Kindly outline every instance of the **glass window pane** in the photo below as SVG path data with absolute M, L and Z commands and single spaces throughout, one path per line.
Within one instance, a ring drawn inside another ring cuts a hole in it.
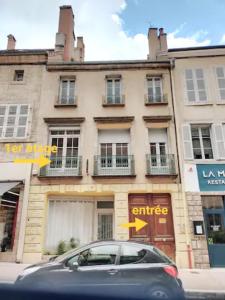
M 28 113 L 28 105 L 21 105 L 20 110 L 20 114 L 25 115 L 29 114 Z
M 103 265 L 115 264 L 116 258 L 118 254 L 119 246 L 115 245 L 104 245 L 106 246 L 102 246 L 90 248 L 88 252 L 86 251 L 80 254 L 79 260 L 79 264 L 82 266 L 86 266 Z
M 6 107 L 4 106 L 0 106 L 0 115 L 5 115 Z
M 193 149 L 194 154 L 194 158 L 197 159 L 202 159 L 202 156 L 201 149 Z
M 203 78 L 203 70 L 201 69 L 196 69 L 195 73 L 196 71 L 196 75 L 197 79 L 202 78 Z
M 195 102 L 196 101 L 195 96 L 195 92 L 193 91 L 188 91 L 187 96 L 188 94 L 188 101 L 191 102 Z
M 219 86 L 220 89 L 224 89 L 225 87 L 225 79 L 220 79 L 218 80 Z
M 185 72 L 186 79 L 192 79 L 193 78 L 193 74 L 191 69 L 186 69 Z
M 136 263 L 140 261 L 141 262 L 146 255 L 147 254 L 147 250 L 142 248 L 143 247 L 139 247 L 123 245 L 122 248 L 122 253 L 120 257 L 120 264 L 127 264 Z
M 194 90 L 194 84 L 193 80 L 187 80 L 187 90 Z
M 98 214 L 98 240 L 108 240 L 113 238 L 113 214 L 111 213 L 107 214 Z
M 15 115 L 17 111 L 17 106 L 10 106 L 9 109 L 9 114 L 11 115 Z
M 204 91 L 199 91 L 199 100 L 202 101 L 206 101 L 207 99 L 206 92 Z
M 20 127 L 17 129 L 17 133 L 16 136 L 19 137 L 25 137 L 26 127 Z
M 218 67 L 217 69 L 216 67 L 216 72 L 218 77 L 224 77 L 224 69 L 222 67 Z
M 19 125 L 26 125 L 27 121 L 27 117 L 25 116 L 21 116 L 23 117 L 19 117 L 19 123 L 18 121 Z

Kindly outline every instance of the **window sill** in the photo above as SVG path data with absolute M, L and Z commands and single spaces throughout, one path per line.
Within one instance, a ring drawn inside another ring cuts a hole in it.
M 202 103 L 199 102 L 195 103 L 185 103 L 185 106 L 211 106 L 215 103 L 211 102 L 208 102 Z
M 72 108 L 70 107 L 75 108 L 77 107 L 77 104 L 60 104 L 58 103 L 53 105 L 55 106 L 53 107 L 58 108 L 63 108 L 67 107 Z
M 224 101 L 221 100 L 215 103 L 218 105 L 225 105 L 225 99 Z
M 93 175 L 92 178 L 95 179 L 115 179 L 119 178 L 117 179 L 126 178 L 136 178 L 136 175 Z
M 70 175 L 66 176 L 67 175 L 63 176 L 57 176 L 57 175 L 55 176 L 51 175 L 53 176 L 43 175 L 38 175 L 38 178 L 41 179 L 68 179 L 68 178 L 80 180 L 84 177 L 82 175 L 74 176 L 68 176 Z
M 13 85 L 25 85 L 26 83 L 26 81 L 24 80 L 22 81 L 11 81 L 10 84 Z
M 7 143 L 18 143 L 16 144 L 21 143 L 33 143 L 36 141 L 33 141 L 28 138 L 27 139 L 23 137 L 24 138 L 13 137 L 15 138 L 0 138 L 0 141 L 2 144 Z
M 148 178 L 169 178 L 174 179 L 178 177 L 178 174 L 146 174 L 145 177 Z
M 109 103 L 105 103 L 101 105 L 104 107 L 123 107 L 126 105 L 123 103 L 118 103 L 112 104 L 114 103 L 107 104 Z
M 160 102 L 150 103 L 146 102 L 145 105 L 146 106 L 163 106 L 168 105 L 168 102 Z

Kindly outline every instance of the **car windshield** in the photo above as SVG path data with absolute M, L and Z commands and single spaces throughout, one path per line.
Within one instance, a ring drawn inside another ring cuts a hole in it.
M 61 255 L 55 257 L 54 261 L 59 262 L 63 261 L 64 259 L 74 252 L 81 248 L 82 247 L 78 247 L 80 248 L 72 249 Z

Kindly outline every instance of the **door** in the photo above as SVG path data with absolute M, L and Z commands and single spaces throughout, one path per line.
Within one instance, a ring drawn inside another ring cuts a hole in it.
M 105 245 L 93 246 L 81 252 L 68 260 L 66 264 L 67 268 L 71 271 L 64 274 L 66 274 L 63 279 L 63 285 L 68 289 L 74 290 L 76 288 L 85 288 L 85 291 L 90 291 L 90 293 L 105 294 L 114 293 L 115 285 L 119 285 L 120 280 L 120 276 L 119 265 L 117 264 L 119 257 L 119 245 L 113 244 L 107 244 Z M 74 267 L 74 263 L 76 263 L 78 267 Z
M 225 267 L 225 212 L 224 197 L 220 196 L 210 196 L 212 197 L 204 196 L 203 199 L 204 216 L 205 220 L 206 231 L 208 246 L 210 265 L 212 267 Z
M 130 239 L 135 240 L 145 241 L 156 246 L 157 247 L 167 254 L 170 258 L 175 259 L 175 242 L 173 224 L 173 220 L 171 203 L 170 194 L 130 194 L 129 197 L 129 222 L 134 222 L 135 217 L 143 220 L 148 223 L 147 225 L 140 230 L 136 232 L 136 228 L 130 228 L 130 234 L 129 232 Z

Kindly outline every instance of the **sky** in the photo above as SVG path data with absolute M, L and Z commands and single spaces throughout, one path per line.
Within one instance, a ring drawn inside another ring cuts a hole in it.
M 0 0 L 0 50 L 5 49 L 7 44 L 7 34 L 13 34 L 17 40 L 16 49 L 50 48 L 54 48 L 55 40 L 55 36 L 58 26 L 59 5 L 72 5 L 75 17 L 75 36 L 84 36 L 85 50 L 85 60 L 141 59 L 146 59 L 148 52 L 147 32 L 149 27 L 163 27 L 167 35 L 169 48 L 214 45 L 221 44 L 225 44 L 225 0 L 62 0 Z

